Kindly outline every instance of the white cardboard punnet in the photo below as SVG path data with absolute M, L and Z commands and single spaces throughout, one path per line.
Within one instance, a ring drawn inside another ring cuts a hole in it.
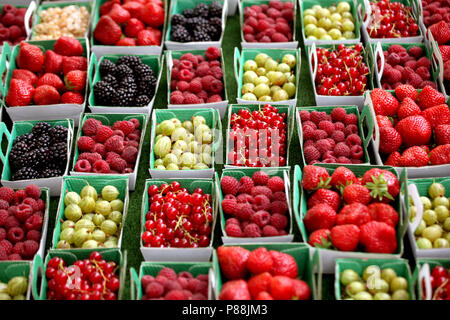
M 228 10 L 227 15 L 229 16 L 233 16 L 236 12 L 239 2 L 239 0 L 225 0 L 229 3 L 227 4 Z

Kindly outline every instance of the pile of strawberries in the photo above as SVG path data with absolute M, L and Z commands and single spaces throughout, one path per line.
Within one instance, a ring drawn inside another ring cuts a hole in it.
M 82 56 L 83 52 L 83 48 L 80 42 L 75 38 L 63 36 L 54 42 L 53 50 L 48 50 L 44 53 L 38 46 L 22 41 L 19 50 L 16 61 L 17 69 L 14 69 L 12 75 L 8 92 L 5 99 L 7 105 L 11 107 L 23 106 L 27 106 L 33 103 L 37 105 L 68 104 L 82 104 L 84 100 L 84 93 L 86 82 L 87 59 Z
M 171 72 L 171 87 L 170 104 L 190 104 L 213 103 L 222 101 L 224 88 L 223 79 L 223 73 L 220 59 L 221 55 L 220 49 L 215 47 L 209 47 L 205 52 L 205 56 L 186 53 L 178 59 L 173 59 L 173 66 Z
M 321 162 L 326 163 L 349 163 L 357 164 L 362 163 L 364 152 L 362 146 L 362 141 L 358 132 L 358 119 L 356 114 L 348 113 L 344 108 L 338 107 L 332 110 L 330 115 L 323 111 L 314 111 L 300 110 L 300 116 L 302 125 L 303 139 L 304 140 L 303 149 L 305 160 L 307 164 L 312 164 Z
M 7 41 L 10 44 L 15 45 L 26 39 L 27 35 L 26 34 L 24 19 L 27 8 L 17 8 L 10 4 L 5 4 L 2 9 L 0 16 L 0 45 Z
M 41 189 L 34 185 L 29 185 L 24 189 L 16 190 L 6 187 L 0 187 L 0 260 L 32 260 L 34 256 L 39 249 L 39 245 L 41 238 L 41 232 L 46 204 L 41 198 Z
M 268 177 L 270 176 L 263 171 L 257 171 L 251 177 L 247 176 L 243 176 L 239 181 L 231 176 L 224 176 L 221 180 L 221 186 L 224 197 L 221 204 L 224 213 L 229 216 L 226 221 L 225 230 L 226 235 L 230 237 L 263 237 L 287 235 L 289 216 L 288 206 L 286 198 L 284 180 L 277 176 Z
M 100 18 L 94 30 L 94 39 L 103 45 L 130 46 L 160 46 L 162 38 L 162 30 L 165 19 L 165 14 L 164 5 L 162 0 L 138 0 L 132 1 L 110 0 L 100 5 Z
M 298 266 L 296 260 L 289 254 L 273 250 L 268 250 L 264 247 L 260 247 L 251 252 L 243 247 L 235 246 L 226 247 L 222 246 L 217 249 L 217 254 L 221 272 L 225 278 L 223 280 L 224 284 L 221 289 L 219 300 L 309 300 L 311 297 L 311 291 L 308 285 L 305 281 L 298 279 Z
M 382 89 L 375 89 L 370 93 L 380 134 L 379 152 L 386 157 L 385 165 L 408 167 L 419 167 L 429 165 L 438 165 L 450 163 L 450 112 L 449 107 L 445 102 L 445 95 L 426 85 L 419 94 L 411 85 L 400 85 L 395 90 L 396 98 L 390 93 Z
M 349 169 L 345 167 L 337 167 L 332 175 L 323 167 L 308 165 L 304 167 L 302 182 L 303 189 L 308 192 L 307 211 L 303 219 L 304 224 L 309 234 L 308 244 L 315 247 L 329 248 L 333 247 L 341 251 L 359 251 L 363 250 L 370 253 L 394 253 L 397 248 L 396 227 L 400 216 L 390 203 L 394 202 L 400 191 L 400 184 L 396 176 L 389 171 L 376 168 L 366 171 L 363 176 L 359 178 Z
M 134 118 L 129 120 L 117 121 L 111 126 L 105 125 L 99 120 L 92 118 L 88 118 L 85 122 L 82 128 L 83 136 L 81 136 L 77 142 L 79 154 L 74 168 L 76 172 L 110 173 L 111 174 L 122 174 L 133 173 L 138 154 L 138 149 L 141 135 L 140 124 L 139 120 Z
M 381 82 L 383 89 L 388 90 L 394 89 L 402 84 L 408 84 L 417 89 L 421 89 L 428 85 L 435 89 L 437 88 L 436 84 L 432 81 L 431 74 L 431 63 L 422 48 L 417 46 L 410 47 L 408 50 L 402 46 L 397 44 L 394 44 L 389 47 L 388 51 L 384 51 L 385 64 Z
M 148 275 L 144 275 L 141 280 L 142 288 L 145 293 L 141 300 L 207 300 L 208 292 L 208 274 L 201 274 L 195 277 L 188 271 L 184 271 L 177 273 L 171 268 L 165 267 L 159 271 L 156 277 Z
M 295 13 L 294 10 L 294 6 L 292 2 L 284 2 L 277 0 L 271 0 L 268 4 L 254 5 L 244 8 L 244 24 L 243 28 L 244 40 L 247 42 L 260 42 L 264 43 L 277 42 L 285 42 L 292 41 L 293 37 L 292 26 Z

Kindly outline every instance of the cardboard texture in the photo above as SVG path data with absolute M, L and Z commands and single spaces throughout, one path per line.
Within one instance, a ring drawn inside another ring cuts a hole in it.
M 29 301 L 31 297 L 32 281 L 32 261 L 0 261 L 0 282 L 7 284 L 13 277 L 20 276 L 26 277 L 28 279 L 28 283 L 27 290 L 25 294 L 25 299 Z

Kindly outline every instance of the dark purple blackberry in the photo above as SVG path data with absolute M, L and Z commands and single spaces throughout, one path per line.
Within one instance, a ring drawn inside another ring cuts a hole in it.
M 172 27 L 170 39 L 171 41 L 180 42 L 190 42 L 193 40 L 192 39 L 189 33 L 185 27 L 180 25 L 177 25 Z
M 22 180 L 27 180 L 34 179 L 38 178 L 39 174 L 37 171 L 32 168 L 28 167 L 24 167 L 20 169 L 11 176 L 11 180 L 13 181 Z
M 120 88 L 119 90 L 118 88 L 118 96 L 117 105 L 120 106 L 133 106 L 134 104 L 135 97 L 135 93 L 134 93 L 128 91 L 124 88 Z
M 55 163 L 59 163 L 63 162 L 63 163 L 67 162 L 67 143 L 65 142 L 61 142 L 57 143 L 53 143 L 49 149 L 49 153 L 48 158 L 50 162 Z
M 136 95 L 137 89 L 137 85 L 135 80 L 133 76 L 128 76 L 124 78 L 123 78 L 119 85 L 119 89 L 124 89 L 129 93 L 135 95 Z
M 42 135 L 38 137 L 30 147 L 33 149 L 38 148 L 49 148 L 49 147 L 51 143 L 51 138 L 49 134 L 42 134 Z
M 56 169 L 52 169 L 46 168 L 39 174 L 38 178 L 48 178 L 62 176 L 63 174 L 64 173 L 60 170 Z
M 140 57 L 132 55 L 129 55 L 125 56 L 120 56 L 116 63 L 116 67 L 122 64 L 124 64 L 126 65 L 133 70 L 135 70 L 136 67 L 143 64 L 143 63 Z
M 104 58 L 100 64 L 99 69 L 101 77 L 105 77 L 106 75 L 110 74 L 114 75 L 115 73 L 116 66 L 115 65 L 112 61 Z
M 146 76 L 148 77 L 141 78 L 138 84 L 138 89 L 137 94 L 140 95 L 146 95 L 149 97 L 153 97 L 155 90 L 156 83 L 156 79 L 152 76 Z
M 46 148 L 37 148 L 27 153 L 28 166 L 29 166 L 37 170 L 42 167 L 45 166 L 49 150 Z
M 203 42 L 210 41 L 212 40 L 208 33 L 204 30 L 199 27 L 198 27 L 194 29 L 193 35 L 193 39 L 194 41 Z
M 208 33 L 208 34 L 213 41 L 217 41 L 220 39 L 221 33 L 221 28 L 216 28 L 215 26 L 211 25 L 207 25 L 203 30 Z
M 136 107 L 137 106 L 143 106 L 141 107 L 147 106 L 150 102 L 151 101 L 149 97 L 146 95 L 139 95 L 135 100 Z
M 186 17 L 181 14 L 174 14 L 171 19 L 171 22 L 172 26 L 176 25 L 180 25 L 184 26 L 186 22 Z
M 133 75 L 133 71 L 131 68 L 124 64 L 123 64 L 116 66 L 116 69 L 115 76 L 119 81 L 124 78 L 128 76 L 132 76 Z
M 115 89 L 118 89 L 119 85 L 117 80 L 113 75 L 109 74 L 101 79 L 104 81 L 108 83 L 110 85 Z
M 51 129 L 51 125 L 49 123 L 43 122 L 39 122 L 35 124 L 32 129 L 31 132 L 34 136 L 39 136 L 43 134 L 48 134 L 50 129 Z
M 13 145 L 17 143 L 22 142 L 29 146 L 33 143 L 34 139 L 34 137 L 32 133 L 27 133 L 29 134 L 24 134 L 20 136 L 19 136 L 14 140 Z
M 213 17 L 209 19 L 208 22 L 211 26 L 213 26 L 218 29 L 221 30 L 222 30 L 222 22 L 221 18 L 217 17 Z
M 51 129 L 50 130 L 50 135 L 52 142 L 53 143 L 62 142 L 67 143 L 68 129 L 65 127 L 61 125 L 57 125 Z
M 183 9 L 182 15 L 187 18 L 190 18 L 195 17 L 194 10 L 192 9 L 185 9 L 184 11 Z
M 211 4 L 209 7 L 209 17 L 222 17 L 223 5 L 218 1 L 216 1 L 212 3 Z
M 209 14 L 209 8 L 207 4 L 204 3 L 200 3 L 196 5 L 196 6 L 193 10 L 194 15 L 198 17 L 202 17 L 207 18 Z
M 200 17 L 195 17 L 187 19 L 186 24 L 186 29 L 190 31 L 194 30 L 197 26 L 202 26 L 208 25 L 208 20 L 204 18 Z M 192 35 L 192 32 L 191 33 Z
M 117 92 L 111 85 L 106 82 L 102 81 L 98 81 L 98 82 L 94 84 L 93 93 L 94 91 L 94 97 L 96 105 L 112 106 L 115 99 L 117 99 Z
M 142 78 L 149 76 L 153 76 L 154 75 L 152 70 L 150 66 L 143 64 L 135 68 L 135 77 L 139 79 Z
M 9 161 L 12 167 L 15 168 L 20 168 L 22 167 L 24 162 L 23 158 L 30 150 L 29 146 L 24 142 L 19 142 L 14 144 L 9 154 Z

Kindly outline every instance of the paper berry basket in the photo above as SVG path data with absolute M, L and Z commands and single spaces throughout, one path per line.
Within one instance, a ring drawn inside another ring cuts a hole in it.
M 208 275 L 208 300 L 213 300 L 214 292 L 213 293 L 212 283 L 214 283 L 214 275 L 211 262 L 142 262 L 139 269 L 139 274 L 134 268 L 130 267 L 130 286 L 131 300 L 142 300 L 144 294 L 141 282 L 143 276 L 148 275 L 156 277 L 160 270 L 166 267 L 171 268 L 178 274 L 183 271 L 190 272 L 195 278 L 199 275 Z
M 33 272 L 32 265 L 32 261 L 0 261 L 0 282 L 7 284 L 13 277 L 20 276 L 27 278 L 28 282 L 27 289 L 25 295 L 25 300 L 30 300 L 31 298 Z
M 438 177 L 444 177 L 449 175 L 450 169 L 450 164 L 444 164 L 440 165 L 430 165 L 419 167 L 393 167 L 399 174 L 403 169 L 407 168 L 408 172 L 408 178 L 415 178 Z M 379 151 L 380 139 L 380 132 L 379 127 L 377 121 L 374 121 L 374 131 L 371 143 L 376 165 L 384 165 Z M 373 103 L 371 97 L 371 91 L 366 91 L 364 95 L 365 100 L 364 104 L 369 106 L 369 108 L 372 114 L 372 118 L 376 120 L 376 115 L 374 110 Z M 395 98 L 395 91 L 390 91 Z
M 215 174 L 215 185 L 217 197 L 217 206 L 219 207 L 222 236 L 222 242 L 225 244 L 247 243 L 251 244 L 264 242 L 269 243 L 287 243 L 292 242 L 294 238 L 293 229 L 293 214 L 290 189 L 290 174 L 289 176 L 290 167 L 279 167 L 277 168 L 250 168 L 228 169 L 223 169 L 220 178 L 218 173 Z M 228 236 L 225 230 L 226 218 L 221 204 L 224 197 L 220 183 L 221 179 L 225 176 L 230 176 L 235 178 L 239 181 L 243 176 L 247 176 L 251 177 L 256 171 L 262 171 L 268 174 L 269 177 L 278 176 L 284 180 L 286 197 L 289 219 L 287 229 L 288 227 L 288 233 L 287 235 L 264 237 L 234 237 Z
M 36 1 L 28 0 L 20 0 L 14 1 L 14 3 L 13 4 L 11 0 L 0 0 L 0 13 L 2 10 L 4 5 L 7 4 L 11 4 L 13 5 L 17 8 L 27 8 L 27 10 L 24 17 L 24 21 L 29 21 L 29 23 L 24 23 L 27 40 L 30 36 L 31 32 L 31 25 L 32 21 L 30 21 L 37 7 Z M 2 51 L 3 45 L 0 45 L 0 51 Z
M 63 104 L 41 105 L 30 105 L 26 106 L 10 107 L 6 105 L 5 98 L 8 92 L 12 76 L 13 70 L 19 68 L 16 64 L 16 60 L 21 46 L 15 46 L 10 54 L 10 48 L 7 44 L 3 46 L 9 65 L 7 72 L 6 78 L 4 83 L 0 83 L 0 89 L 3 99 L 2 101 L 4 106 L 12 121 L 29 120 L 56 120 L 64 118 L 69 118 L 74 120 L 75 124 L 78 124 L 79 119 L 84 110 L 87 103 L 87 79 L 85 89 L 84 100 L 82 104 Z M 56 40 L 47 40 L 43 41 L 27 41 L 27 43 L 38 46 L 44 54 L 47 50 L 52 49 Z M 83 48 L 83 57 L 87 58 L 89 65 L 89 59 L 90 53 L 89 44 L 86 39 L 80 38 L 79 40 Z
M 211 255 L 213 250 L 214 232 L 217 216 L 217 195 L 214 187 L 214 183 L 212 179 L 183 179 L 174 178 L 170 179 L 146 179 L 142 201 L 141 212 L 141 216 L 140 249 L 145 261 L 159 262 L 163 261 L 168 262 L 194 262 L 206 262 L 210 261 Z M 213 210 L 213 220 L 211 223 L 211 229 L 210 242 L 208 247 L 190 248 L 160 247 L 145 247 L 141 237 L 145 229 L 145 217 L 150 208 L 148 190 L 151 185 L 157 185 L 158 187 L 165 183 L 169 184 L 173 181 L 177 181 L 185 188 L 191 193 L 197 188 L 201 188 L 206 194 L 211 194 L 212 198 L 211 206 Z
M 309 39 L 305 32 L 304 14 L 305 10 L 310 9 L 315 5 L 320 5 L 327 8 L 333 5 L 336 5 L 336 1 L 330 0 L 308 0 L 304 1 L 299 1 L 301 22 L 301 26 L 303 41 L 304 45 L 312 45 L 313 43 L 320 44 L 355 44 L 361 42 L 361 32 L 360 34 L 361 22 L 357 10 L 357 5 L 356 1 L 352 0 L 346 0 L 337 2 L 345 2 L 349 4 L 351 9 L 350 11 L 353 17 L 354 21 L 354 28 L 355 38 L 343 40 L 313 40 Z
M 396 229 L 397 249 L 394 254 L 370 253 L 359 251 L 346 252 L 342 251 L 327 249 L 313 247 L 308 244 L 309 234 L 306 229 L 303 219 L 307 211 L 307 195 L 301 184 L 302 182 L 302 171 L 299 166 L 295 166 L 293 184 L 293 209 L 296 221 L 302 236 L 303 240 L 312 251 L 318 251 L 320 255 L 323 266 L 323 273 L 333 273 L 335 270 L 335 260 L 341 258 L 364 259 L 399 259 L 403 253 L 403 237 L 408 226 L 408 212 L 403 209 L 401 204 L 403 200 L 399 199 L 402 197 L 408 198 L 408 194 L 406 170 L 403 170 L 400 176 L 392 167 L 384 166 L 378 166 L 350 165 L 352 166 L 329 164 L 316 164 L 314 165 L 326 168 L 330 176 L 338 166 L 345 166 L 352 170 L 356 176 L 361 176 L 367 171 L 374 168 L 378 168 L 389 171 L 395 174 L 399 180 L 400 184 L 400 193 L 396 200 L 392 205 L 399 215 L 399 221 Z
M 296 78 L 296 91 L 295 96 L 288 100 L 280 101 L 271 101 L 266 103 L 274 105 L 283 105 L 296 106 L 298 97 L 298 93 L 301 61 L 301 49 L 272 49 L 260 48 L 261 49 L 244 48 L 241 53 L 238 48 L 235 48 L 234 55 L 234 71 L 238 89 L 236 98 L 237 104 L 258 104 L 259 102 L 242 99 L 242 92 L 244 69 L 244 64 L 247 60 L 255 58 L 259 53 L 264 53 L 276 61 L 280 61 L 285 54 L 293 54 L 296 58 L 296 65 L 294 70 L 294 74 Z
M 81 249 L 79 250 L 49 250 L 44 261 L 41 256 L 36 255 L 32 266 L 32 293 L 34 300 L 47 300 L 48 281 L 46 275 L 47 266 L 49 261 L 50 260 L 55 257 L 59 257 L 65 261 L 66 266 L 72 265 L 75 261 L 80 260 L 89 259 L 90 254 L 97 250 L 87 249 Z M 125 286 L 127 263 L 127 251 L 122 252 L 118 249 L 109 249 L 100 252 L 103 259 L 107 262 L 112 261 L 116 263 L 119 268 L 116 273 L 120 281 L 120 286 L 117 295 L 117 300 L 122 300 L 123 291 Z
M 165 46 L 167 50 L 205 50 L 209 47 L 214 46 L 212 47 L 222 48 L 222 42 L 225 30 L 226 20 L 228 9 L 228 0 L 173 0 L 170 4 L 167 25 L 168 25 L 166 34 L 165 35 Z M 171 32 L 172 26 L 171 22 L 172 16 L 176 14 L 180 14 L 186 9 L 193 9 L 197 4 L 202 3 L 209 5 L 215 1 L 219 1 L 223 6 L 221 20 L 222 18 L 222 31 L 219 40 L 215 41 L 206 41 L 202 42 L 198 41 L 186 42 L 185 43 L 181 42 L 172 41 L 171 36 Z
M 88 70 L 88 80 L 90 89 L 89 98 L 89 108 L 92 113 L 123 113 L 121 114 L 130 113 L 141 113 L 150 116 L 159 86 L 163 67 L 163 58 L 157 55 L 138 55 L 144 64 L 149 66 L 152 70 L 156 79 L 155 92 L 148 105 L 143 107 L 137 106 L 103 106 L 96 102 L 93 90 L 94 85 L 98 82 L 102 80 L 99 69 L 100 67 L 100 63 L 105 59 L 109 60 L 116 63 L 119 58 L 128 54 L 106 54 L 102 56 L 97 60 L 96 54 L 92 52 L 90 64 Z
M 317 106 L 352 105 L 357 105 L 361 110 L 364 103 L 364 99 L 363 94 L 356 96 L 342 96 L 320 95 L 317 91 L 315 80 L 317 72 L 317 63 L 312 62 L 314 57 L 314 61 L 318 61 L 317 56 L 317 48 L 337 49 L 337 46 L 333 45 L 327 45 L 317 44 L 313 43 L 312 45 L 306 45 L 305 49 L 307 52 L 312 85 L 313 85 L 315 99 Z M 367 76 L 367 83 L 365 89 L 373 87 L 370 64 L 368 60 L 369 48 L 363 46 L 363 60 L 369 69 L 369 73 Z M 350 45 L 346 45 L 347 48 Z
M 416 268 L 414 274 L 417 278 L 416 288 L 417 292 L 417 300 L 433 300 L 434 296 L 432 291 L 431 280 L 431 273 L 432 269 L 438 266 L 441 266 L 447 269 L 450 269 L 450 258 L 446 257 L 438 258 L 418 258 L 416 261 Z
M 410 300 L 415 300 L 415 289 L 414 291 L 415 278 L 412 274 L 407 259 L 366 259 L 362 260 L 360 259 L 336 259 L 335 276 L 335 296 L 336 300 L 344 300 L 343 293 L 345 288 L 341 283 L 341 272 L 348 269 L 353 270 L 362 278 L 363 270 L 369 266 L 374 265 L 380 269 L 373 274 L 372 277 L 379 275 L 382 269 L 391 268 L 396 272 L 397 276 L 404 277 L 408 283 L 408 292 L 410 296 Z M 369 278 L 366 283 L 367 287 L 371 285 L 371 279 Z
M 227 15 L 229 16 L 233 16 L 236 12 L 238 6 L 239 0 L 226 0 L 228 4 L 227 3 L 228 8 L 228 12 Z
M 215 157 L 216 153 L 222 145 L 222 125 L 219 113 L 217 109 L 192 109 L 173 109 L 169 110 L 161 109 L 157 109 L 153 110 L 152 121 L 152 127 L 150 139 L 150 161 L 149 170 L 151 178 L 213 178 L 214 173 Z M 165 120 L 176 118 L 182 122 L 191 119 L 196 116 L 202 116 L 206 119 L 206 124 L 211 128 L 212 132 L 213 140 L 211 144 L 211 164 L 210 168 L 204 169 L 178 170 L 162 170 L 156 169 L 155 163 L 156 157 L 153 150 L 155 145 L 156 131 L 157 124 L 158 124 Z M 219 156 L 223 156 L 220 153 Z
M 252 251 L 262 247 L 266 248 L 268 251 L 273 250 L 291 255 L 295 260 L 297 262 L 299 278 L 307 283 L 311 291 L 311 300 L 322 300 L 322 278 L 320 258 L 318 254 L 312 254 L 310 249 L 302 243 L 276 243 L 260 242 L 262 243 L 248 244 L 243 244 L 239 243 L 233 244 L 223 244 L 224 247 L 238 246 L 246 249 Z M 220 292 L 227 280 L 221 270 L 216 249 L 214 250 L 212 262 L 214 274 L 214 283 L 213 287 L 215 295 L 215 299 L 219 299 Z
M 408 231 L 407 232 L 412 252 L 415 258 L 443 258 L 450 257 L 450 248 L 443 248 L 421 249 L 417 246 L 415 235 L 416 230 L 422 220 L 424 211 L 425 211 L 420 197 L 423 196 L 428 196 L 428 189 L 433 182 L 442 184 L 445 188 L 446 191 L 445 196 L 450 198 L 450 178 L 444 178 L 433 178 L 411 179 L 408 180 L 408 188 L 409 194 L 412 198 L 412 202 L 416 209 L 416 214 L 412 221 L 409 221 Z M 410 200 L 405 197 L 403 205 L 408 212 L 411 218 L 411 213 L 409 208 Z
M 95 176 L 87 176 L 83 177 L 77 176 L 64 176 L 62 186 L 56 217 L 51 249 L 58 251 L 68 250 L 66 249 L 58 249 L 57 245 L 60 239 L 61 230 L 61 226 L 66 219 L 64 213 L 65 209 L 64 198 L 68 192 L 75 192 L 80 194 L 82 189 L 86 186 L 91 186 L 95 188 L 99 196 L 103 188 L 108 185 L 111 185 L 115 187 L 119 190 L 119 194 L 118 199 L 122 200 L 124 204 L 122 212 L 122 221 L 119 225 L 120 235 L 118 238 L 118 248 L 122 248 L 123 231 L 123 227 L 126 221 L 129 202 L 129 198 L 128 181 L 129 177 L 117 175 L 110 175 L 106 176 L 99 175 Z M 110 249 L 108 247 L 99 247 L 94 250 L 101 252 Z M 71 247 L 71 250 L 77 251 L 78 250 L 84 250 L 80 248 Z
M 175 104 L 171 103 L 170 98 L 172 90 L 171 87 L 171 76 L 173 65 L 173 59 L 178 59 L 182 56 L 187 53 L 191 53 L 195 55 L 201 55 L 205 57 L 205 52 L 209 46 L 204 49 L 200 50 L 189 50 L 165 51 L 166 64 L 167 70 L 167 106 L 169 109 L 188 108 L 210 108 L 217 109 L 219 112 L 222 119 L 225 115 L 228 102 L 228 97 L 226 87 L 226 82 L 225 67 L 222 48 L 221 50 L 220 48 L 221 54 L 220 60 L 223 76 L 222 78 L 223 86 L 222 94 L 223 100 L 219 102 L 215 102 L 196 104 Z
M 62 176 L 67 174 L 68 172 L 73 136 L 73 121 L 70 119 L 65 119 L 61 120 L 43 120 L 48 123 L 53 127 L 57 125 L 60 125 L 68 128 L 67 149 L 67 162 L 64 173 L 63 175 L 56 177 L 25 180 L 19 180 L 15 181 L 11 180 L 12 173 L 9 161 L 9 155 L 13 145 L 14 140 L 19 136 L 30 132 L 34 124 L 35 124 L 41 121 L 17 121 L 13 122 L 12 129 L 10 133 L 5 125 L 2 121 L 0 128 L 0 144 L 5 135 L 8 145 L 6 153 L 0 152 L 0 158 L 3 164 L 1 180 L 2 185 L 8 187 L 15 189 L 24 188 L 30 184 L 34 184 L 41 188 L 48 188 L 50 196 L 58 196 L 60 193 L 61 184 L 62 180 Z
M 102 45 L 94 38 L 94 32 L 98 22 L 100 18 L 100 6 L 109 0 L 99 0 L 95 2 L 93 9 L 90 37 L 90 41 L 92 46 L 92 50 L 98 58 L 106 54 L 119 54 L 123 55 L 132 53 L 139 55 L 155 55 L 159 56 L 162 54 L 164 45 L 164 36 L 166 31 L 167 25 L 167 19 L 168 13 L 167 9 L 168 5 L 168 0 L 163 0 L 164 5 L 165 17 L 165 22 L 161 31 L 161 44 L 158 46 L 154 45 L 148 46 L 135 46 L 131 48 L 128 46 Z
M 346 110 L 347 114 L 356 114 L 358 121 L 357 125 L 358 127 L 358 134 L 362 141 L 362 146 L 364 154 L 362 160 L 366 164 L 370 164 L 370 158 L 367 149 L 369 144 L 371 140 L 371 134 L 366 134 L 366 131 L 363 130 L 363 125 L 365 124 L 367 128 L 367 132 L 372 132 L 374 124 L 369 108 L 365 107 L 363 108 L 361 114 L 357 106 L 318 106 L 316 107 L 297 107 L 296 112 L 297 130 L 298 136 L 302 150 L 301 156 L 302 156 L 303 165 L 307 165 L 304 154 L 303 149 L 304 140 L 303 137 L 302 122 L 300 116 L 300 111 L 304 110 L 309 111 L 326 112 L 327 114 L 331 114 L 332 110 L 337 107 L 342 108 Z
M 230 134 L 232 130 L 230 123 L 231 117 L 233 113 L 237 113 L 239 110 L 244 109 L 251 111 L 249 112 L 257 111 L 261 110 L 265 104 L 230 104 L 228 110 L 228 126 L 226 134 L 226 139 L 225 168 L 230 169 L 248 168 L 249 167 L 239 166 L 233 165 L 228 156 L 230 151 L 234 150 L 234 142 L 230 138 Z M 279 113 L 286 113 L 287 115 L 286 119 L 287 125 L 287 145 L 285 157 L 286 161 L 286 166 L 276 166 L 281 168 L 285 168 L 289 166 L 289 155 L 290 143 L 292 139 L 295 118 L 294 114 L 294 110 L 291 106 L 285 105 L 275 105 L 277 108 Z M 277 146 L 274 142 L 271 147 L 275 147 Z M 269 166 L 264 168 L 270 168 Z
M 241 0 L 238 5 L 240 22 L 241 42 L 241 48 L 261 48 L 266 49 L 270 48 L 277 49 L 298 49 L 298 42 L 296 32 L 297 26 L 296 22 L 297 2 L 296 0 L 282 0 L 283 4 L 287 2 L 292 3 L 294 12 L 294 17 L 292 21 L 292 41 L 284 42 L 272 42 L 268 43 L 260 42 L 248 42 L 244 40 L 244 34 L 242 29 L 244 25 L 244 9 L 251 6 L 256 5 L 260 5 L 264 4 L 268 5 L 270 1 L 268 0 Z
M 406 37 L 390 38 L 372 38 L 366 28 L 371 24 L 371 15 L 372 11 L 369 0 L 359 1 L 358 9 L 358 13 L 360 16 L 361 22 L 361 26 L 362 40 L 366 43 L 379 42 L 389 42 L 393 43 L 402 42 L 410 42 L 419 43 L 423 42 L 424 38 L 423 32 L 419 26 L 417 36 Z M 412 8 L 411 12 L 418 27 L 420 24 L 418 9 L 418 0 L 395 0 L 394 2 L 398 2 L 410 7 Z
M 148 116 L 145 114 L 121 114 L 117 113 L 113 114 L 99 114 L 94 113 L 90 114 L 84 114 L 80 121 L 78 131 L 76 138 L 76 143 L 83 134 L 82 131 L 83 126 L 87 119 L 91 118 L 96 119 L 102 122 L 103 124 L 112 126 L 116 121 L 129 120 L 135 118 L 139 120 L 140 124 L 139 130 L 141 130 L 141 135 L 138 148 L 138 154 L 133 172 L 132 173 L 120 174 L 129 178 L 129 187 L 130 191 L 134 191 L 136 182 L 139 165 L 139 162 L 144 142 Z M 77 176 L 84 176 L 82 177 L 100 175 L 107 177 L 111 174 L 105 174 L 90 172 L 79 172 L 75 171 L 75 167 L 78 157 L 80 153 L 77 146 L 76 148 L 75 146 L 74 151 L 73 163 L 71 168 L 70 175 Z

